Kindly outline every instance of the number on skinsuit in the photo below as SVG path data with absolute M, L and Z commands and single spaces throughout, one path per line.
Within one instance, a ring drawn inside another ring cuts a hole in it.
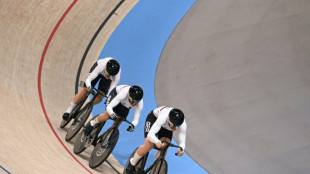
M 147 121 L 145 125 L 145 132 L 149 132 L 151 127 L 150 124 L 151 126 L 151 122 Z
M 106 101 L 106 105 L 108 105 L 111 101 L 111 95 L 109 95 Z

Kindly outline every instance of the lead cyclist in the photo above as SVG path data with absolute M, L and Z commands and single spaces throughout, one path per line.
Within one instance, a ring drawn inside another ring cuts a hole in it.
M 128 166 L 126 170 L 126 174 L 132 174 L 135 170 L 135 166 L 142 157 L 152 149 L 154 148 L 154 144 L 159 148 L 163 147 L 164 145 L 163 141 L 171 142 L 172 137 L 179 141 L 179 145 L 183 150 L 179 148 L 177 154 L 179 156 L 183 156 L 186 142 L 186 134 L 187 126 L 185 121 L 184 114 L 181 110 L 171 107 L 165 106 L 161 106 L 151 111 L 148 115 L 145 122 L 144 133 L 144 144 L 139 147 L 133 157 L 129 161 Z M 156 155 L 157 159 L 160 153 L 160 152 L 158 151 Z

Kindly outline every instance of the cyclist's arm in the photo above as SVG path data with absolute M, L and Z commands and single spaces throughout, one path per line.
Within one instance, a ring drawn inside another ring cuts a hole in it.
M 111 91 L 112 90 L 117 86 L 120 80 L 121 68 L 118 73 L 119 74 L 116 74 L 113 78 L 112 76 L 112 81 L 109 89 L 107 94 L 109 94 Z
M 95 79 L 99 75 L 101 71 L 103 71 L 102 67 L 100 64 L 90 73 L 85 82 L 86 86 L 86 87 L 90 87 L 91 85 L 91 81 Z
M 112 115 L 110 114 L 114 113 L 113 108 L 117 106 L 126 96 L 126 93 L 122 91 L 118 94 L 117 94 L 107 106 L 106 109 L 109 115 Z
M 185 149 L 186 141 L 186 137 L 187 125 L 184 119 L 184 123 L 179 127 L 181 128 L 177 129 L 173 135 L 173 138 L 179 143 L 179 147 L 180 145 L 183 149 L 184 151 Z
M 147 136 L 149 140 L 155 144 L 156 144 L 160 141 L 156 136 L 156 135 L 159 131 L 162 126 L 164 125 L 165 121 L 164 117 L 158 117 L 154 124 L 152 126 Z
M 143 98 L 139 103 L 136 109 L 135 110 L 132 123 L 135 127 L 138 125 L 139 120 L 143 107 Z

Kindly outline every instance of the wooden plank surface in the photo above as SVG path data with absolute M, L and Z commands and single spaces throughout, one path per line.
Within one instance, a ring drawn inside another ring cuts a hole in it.
M 120 1 L 98 0 L 85 0 L 71 1 L 55 0 L 51 1 L 43 0 L 2 0 L 0 4 L 0 55 L 0 87 L 2 95 L 0 101 L 1 132 L 0 155 L 0 165 L 11 173 L 116 173 L 106 162 L 95 170 L 89 169 L 87 160 L 90 153 L 90 148 L 80 156 L 73 155 L 82 164 L 81 165 L 68 153 L 54 134 L 47 121 L 49 120 L 55 132 L 68 149 L 73 154 L 73 142 L 66 143 L 64 139 L 65 131 L 59 128 L 62 114 L 68 106 L 74 94 L 76 74 L 82 57 L 91 39 L 98 28 Z M 114 30 L 124 17 L 137 2 L 137 0 L 126 0 L 112 16 L 100 32 L 89 51 L 81 72 L 81 80 L 85 79 L 91 66 L 98 57 L 103 47 Z M 42 99 L 46 112 L 47 120 L 42 109 L 39 95 L 38 82 L 39 68 L 45 46 L 55 26 L 70 5 L 72 7 L 54 34 L 46 51 L 41 73 L 41 84 Z M 111 156 L 108 160 L 121 172 L 122 166 Z M 0 173 L 4 171 L 0 168 Z

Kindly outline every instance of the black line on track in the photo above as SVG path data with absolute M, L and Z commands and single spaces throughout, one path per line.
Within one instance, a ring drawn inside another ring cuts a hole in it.
M 102 23 L 97 30 L 93 36 L 86 49 L 81 60 L 77 73 L 76 77 L 75 86 L 75 94 L 79 93 L 78 92 L 78 89 L 80 77 L 81 72 L 84 62 L 89 51 L 93 43 L 102 29 L 112 16 L 116 11 L 123 3 L 126 0 L 121 0 L 110 13 L 107 17 Z M 118 174 L 120 174 L 116 169 L 110 162 L 106 161 Z

